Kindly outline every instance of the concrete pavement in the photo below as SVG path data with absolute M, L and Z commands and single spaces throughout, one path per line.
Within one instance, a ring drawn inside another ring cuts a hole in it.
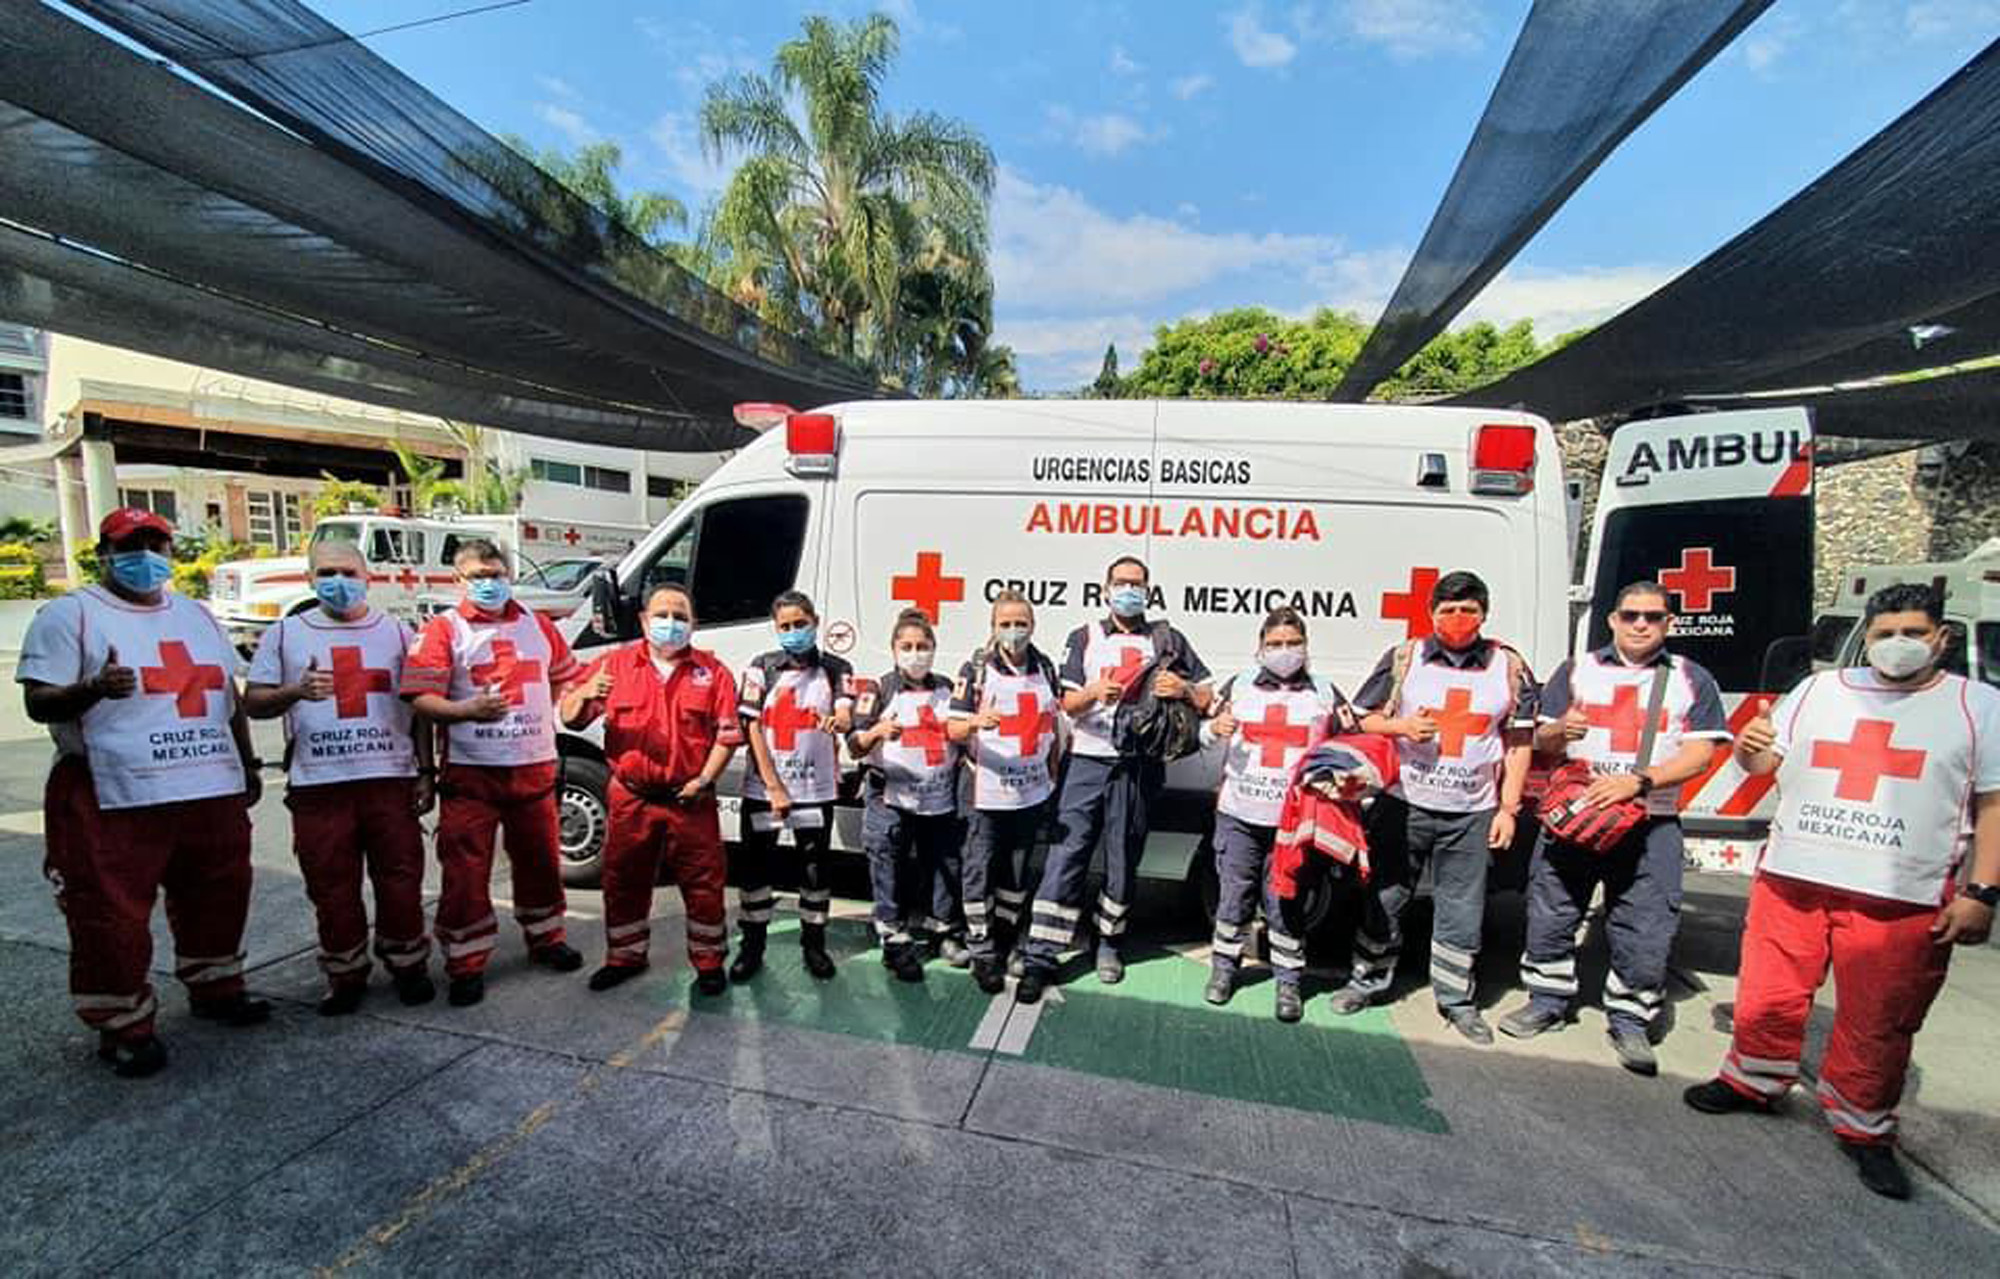
M 1704 878 L 1691 886 L 1661 1079 L 1637 1080 L 1611 1063 L 1599 1013 L 1531 1044 L 1473 1050 L 1443 1028 L 1423 992 L 1346 1022 L 1317 999 L 1299 1028 L 1271 1021 L 1269 983 L 1251 985 L 1223 1012 L 1199 1006 L 1199 930 L 1149 901 L 1141 957 L 1124 987 L 1101 988 L 1087 975 L 1034 1013 L 984 998 L 964 975 L 933 965 L 922 987 L 894 984 L 867 951 L 859 903 L 846 903 L 834 939 L 849 958 L 832 984 L 811 983 L 782 935 L 765 978 L 711 1002 L 691 997 L 672 892 L 661 892 L 652 973 L 607 994 L 526 965 L 517 932 L 506 926 L 484 1006 L 402 1009 L 383 987 L 356 1018 L 317 1018 L 310 921 L 274 788 L 256 815 L 259 876 L 250 943 L 253 987 L 281 1004 L 272 1026 L 237 1032 L 190 1021 L 170 979 L 161 981 L 172 1067 L 151 1081 L 118 1081 L 90 1060 L 91 1041 L 66 1007 L 62 925 L 39 878 L 39 787 L 47 749 L 1 700 L 0 817 L 0 988 L 10 1029 L 0 1052 L 0 1271 L 194 1273 L 943 1273 L 947 1271 L 1320 1274 L 1992 1273 L 2000 1233 L 2000 1129 L 1989 1065 L 2000 995 L 2000 950 L 1963 951 L 1918 1048 L 1905 1131 L 1919 1197 L 1896 1205 L 1862 1191 L 1804 1096 L 1775 1119 L 1697 1117 L 1678 1102 L 1680 1087 L 1711 1074 L 1725 1042 L 1741 881 Z M 1514 1005 L 1519 899 L 1495 898 L 1481 987 L 1501 1011 Z M 594 961 L 602 946 L 595 894 L 574 894 L 573 939 Z M 1406 986 L 1422 974 L 1422 953 L 1406 957 Z

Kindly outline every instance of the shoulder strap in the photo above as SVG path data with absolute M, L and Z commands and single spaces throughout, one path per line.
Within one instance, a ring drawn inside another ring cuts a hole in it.
M 1178 656 L 1179 651 L 1174 630 L 1170 622 L 1163 619 L 1156 619 L 1150 625 L 1150 638 L 1154 647 L 1155 661 L 1164 667 L 1170 668 Z
M 1664 701 L 1665 691 L 1671 672 L 1668 664 L 1664 659 L 1655 670 L 1647 703 L 1641 740 L 1634 770 L 1642 770 L 1649 766 L 1658 732 L 1660 714 Z
M 1391 661 L 1391 681 L 1388 695 L 1378 713 L 1392 718 L 1399 709 L 1404 687 L 1418 647 L 1422 640 L 1407 640 L 1394 651 Z
M 993 647 L 990 641 L 981 644 L 972 655 L 970 662 L 972 670 L 967 700 L 975 709 L 979 708 L 992 656 Z

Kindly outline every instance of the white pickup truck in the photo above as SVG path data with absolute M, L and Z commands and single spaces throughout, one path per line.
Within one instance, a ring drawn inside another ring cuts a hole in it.
M 390 514 L 356 514 L 324 518 L 314 528 L 310 542 L 342 541 L 359 547 L 369 567 L 371 603 L 413 623 L 455 597 L 452 558 L 460 542 L 477 536 L 494 540 L 509 554 L 523 604 L 562 617 L 582 603 L 589 573 L 599 564 L 621 557 L 647 530 L 634 526 L 542 520 L 520 515 L 413 518 Z M 233 561 L 218 567 L 211 577 L 208 607 L 239 647 L 251 649 L 267 625 L 316 603 L 304 556 Z

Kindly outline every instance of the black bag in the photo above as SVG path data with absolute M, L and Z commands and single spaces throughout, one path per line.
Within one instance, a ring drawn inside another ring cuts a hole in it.
M 1188 698 L 1160 699 L 1153 694 L 1152 675 L 1158 669 L 1171 669 L 1177 652 L 1171 627 L 1165 622 L 1155 622 L 1153 632 L 1156 661 L 1139 675 L 1137 696 L 1119 703 L 1113 714 L 1112 743 L 1121 755 L 1157 759 L 1169 763 L 1198 752 L 1201 714 Z

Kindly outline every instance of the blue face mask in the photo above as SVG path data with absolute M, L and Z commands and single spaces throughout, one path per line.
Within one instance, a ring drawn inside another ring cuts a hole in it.
M 480 610 L 494 612 L 502 609 L 511 597 L 511 583 L 504 577 L 471 578 L 466 587 L 466 595 Z
M 655 617 L 648 620 L 647 628 L 648 639 L 655 645 L 666 650 L 677 650 L 687 646 L 691 637 L 692 626 L 685 620 L 672 617 Z
M 1109 592 L 1108 599 L 1110 609 L 1115 615 L 1125 618 L 1137 617 L 1143 614 L 1147 605 L 1148 597 L 1146 589 L 1135 585 L 1126 584 L 1115 587 Z
M 160 589 L 172 576 L 173 564 L 166 556 L 151 550 L 113 552 L 110 558 L 111 575 L 117 584 L 137 594 L 149 594 Z
M 811 651 L 816 643 L 816 627 L 804 627 L 778 633 L 778 641 L 781 647 L 788 655 L 801 656 Z
M 353 613 L 366 601 L 367 583 L 359 578 L 335 575 L 324 577 L 316 577 L 314 583 L 315 594 L 324 607 L 332 613 L 344 615 Z

